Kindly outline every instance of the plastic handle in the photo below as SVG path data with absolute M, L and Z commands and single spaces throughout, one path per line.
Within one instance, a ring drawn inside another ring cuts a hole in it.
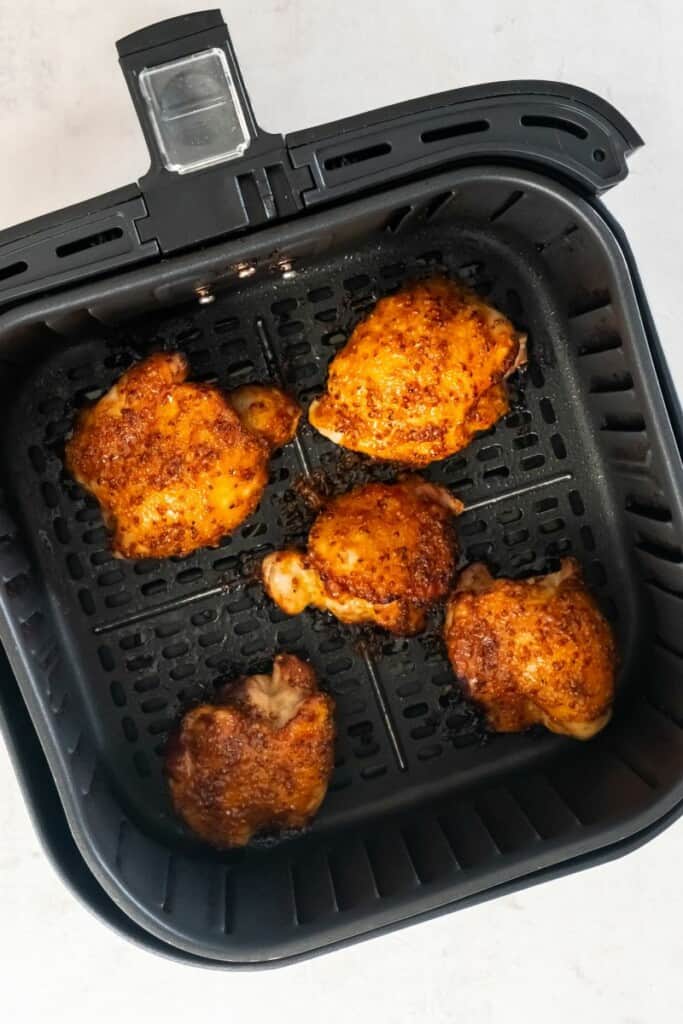
M 258 127 L 225 23 L 219 11 L 212 10 L 175 18 L 142 29 L 117 42 L 121 66 L 150 152 L 151 168 L 139 183 L 149 215 L 138 223 L 142 242 L 154 241 L 163 253 L 186 249 L 222 236 L 245 231 L 300 211 L 301 193 L 312 185 L 308 169 L 293 169 L 282 136 L 265 132 Z
M 120 40 L 117 45 L 120 62 L 150 152 L 152 173 L 190 171 L 241 156 L 262 133 L 258 127 L 228 32 L 219 10 L 212 10 L 173 18 L 144 28 Z M 230 138 L 230 134 L 237 135 L 237 146 Z M 224 138 L 217 137 L 223 129 Z

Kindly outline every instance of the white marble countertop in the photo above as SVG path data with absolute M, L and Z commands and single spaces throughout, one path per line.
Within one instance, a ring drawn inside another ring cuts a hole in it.
M 49 1019 L 54 1024 L 227 1019 L 275 1019 L 280 1023 L 365 1021 L 486 1022 L 640 1024 L 681 1019 L 683 1004 L 680 970 L 683 959 L 683 821 L 627 858 L 278 971 L 228 974 L 178 966 L 136 949 L 104 927 L 76 902 L 54 873 L 35 837 L 5 750 L 0 746 L 0 1015 L 9 1022 Z M 564 4 L 495 0 L 480 4 L 455 0 L 259 0 L 258 4 L 223 3 L 258 118 L 266 129 L 292 130 L 403 99 L 466 84 L 513 78 L 559 79 L 595 90 L 629 117 L 648 143 L 632 160 L 629 177 L 607 200 L 631 241 L 677 386 L 683 392 L 683 348 L 679 339 L 678 301 L 683 269 L 683 130 L 681 123 L 683 9 L 676 0 L 579 0 Z M 181 0 L 121 0 L 108 4 L 76 0 L 0 0 L 0 136 L 3 140 L 0 228 L 134 180 L 146 169 L 146 153 L 115 57 L 114 40 L 156 20 L 208 6 Z

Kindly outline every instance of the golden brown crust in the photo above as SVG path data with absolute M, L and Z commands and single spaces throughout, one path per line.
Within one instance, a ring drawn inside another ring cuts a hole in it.
M 424 627 L 426 609 L 445 596 L 452 581 L 457 559 L 457 543 L 451 517 L 462 509 L 462 505 L 443 488 L 430 484 L 414 475 L 393 484 L 369 483 L 331 500 L 317 518 L 310 532 L 307 552 L 283 551 L 267 556 L 261 567 L 266 592 L 289 614 L 299 613 L 309 604 L 328 610 L 343 622 L 372 622 L 395 633 L 412 634 Z
M 187 382 L 188 363 L 182 354 L 156 353 L 129 369 L 100 401 L 80 413 L 66 451 L 66 466 L 76 480 L 99 500 L 107 526 L 113 531 L 112 548 L 117 555 L 129 558 L 159 558 L 187 554 L 201 546 L 214 546 L 256 509 L 267 480 L 267 461 L 273 439 L 289 439 L 299 417 L 290 399 L 273 389 L 262 388 L 258 434 L 243 425 L 228 396 L 214 386 Z M 268 428 L 267 411 L 274 412 L 275 422 Z M 246 404 L 252 420 L 254 402 Z
M 488 428 L 510 409 L 503 381 L 525 358 L 525 339 L 506 318 L 461 283 L 441 278 L 411 284 L 394 295 L 381 299 L 367 318 L 355 328 L 345 347 L 331 361 L 326 392 L 312 404 L 308 416 L 313 426 L 336 443 L 379 459 L 399 461 L 417 467 L 442 459 L 466 446 L 477 432 Z
M 308 824 L 317 811 L 325 795 L 333 767 L 334 736 L 334 703 L 330 697 L 319 692 L 313 668 L 292 655 L 279 655 L 275 657 L 272 676 L 252 676 L 220 691 L 217 704 L 203 704 L 186 713 L 168 749 L 166 767 L 174 808 L 190 828 L 205 841 L 219 848 L 243 846 L 259 831 L 300 828 Z
M 309 534 L 308 549 L 310 564 L 318 571 L 328 593 L 333 596 L 346 592 L 375 603 L 386 603 L 401 599 L 420 605 L 432 604 L 446 593 L 454 575 L 456 545 L 451 513 L 429 495 L 423 495 L 414 483 L 406 481 L 394 484 L 370 483 L 331 500 L 317 518 Z
M 271 449 L 280 447 L 294 438 L 301 414 L 301 408 L 293 399 L 278 388 L 248 383 L 234 390 L 227 395 L 230 403 L 237 413 L 243 426 L 252 433 L 265 439 Z
M 421 631 L 425 625 L 425 609 L 407 601 L 398 600 L 382 603 L 375 603 L 340 590 L 335 597 L 328 592 L 319 574 L 311 565 L 307 553 L 294 550 L 284 550 L 268 555 L 262 562 L 262 577 L 266 593 L 289 615 L 300 614 L 309 604 L 329 612 L 341 621 L 348 624 L 372 623 L 400 635 L 412 635 Z
M 483 564 L 470 565 L 462 574 L 446 608 L 445 639 L 453 671 L 466 686 L 472 699 L 482 707 L 493 730 L 504 732 L 519 731 L 540 722 L 550 730 L 584 739 L 596 734 L 609 720 L 613 698 L 617 656 L 613 632 L 584 584 L 579 564 L 573 559 L 564 559 L 558 573 L 522 580 L 494 579 Z

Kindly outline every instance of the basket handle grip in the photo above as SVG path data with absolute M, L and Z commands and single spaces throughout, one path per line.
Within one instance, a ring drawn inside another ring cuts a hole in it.
M 200 156 L 206 147 L 201 131 L 208 129 L 205 110 L 203 125 L 201 103 L 210 108 L 212 102 L 221 101 L 229 116 L 215 121 L 218 127 L 229 127 L 230 103 L 234 106 L 235 130 L 242 129 L 246 141 L 239 156 L 262 134 L 258 126 L 227 28 L 219 10 L 211 10 L 173 18 L 139 30 L 116 42 L 120 63 L 150 151 L 153 171 L 168 165 L 164 134 L 168 128 L 171 142 L 174 127 L 179 125 L 188 137 L 187 154 L 189 162 L 193 143 Z M 164 110 L 164 94 L 170 98 Z M 226 91 L 221 94 L 221 84 Z
M 139 223 L 142 241 L 155 240 L 163 253 L 183 249 L 294 214 L 301 208 L 300 192 L 310 181 L 309 173 L 292 167 L 282 135 L 264 132 L 257 123 L 225 22 L 217 9 L 171 18 L 135 32 L 117 42 L 119 59 L 150 154 L 150 169 L 138 182 L 150 215 Z

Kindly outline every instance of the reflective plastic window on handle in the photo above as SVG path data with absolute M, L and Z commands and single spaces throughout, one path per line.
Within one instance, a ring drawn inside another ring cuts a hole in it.
M 221 49 L 212 48 L 185 58 L 143 70 L 139 76 L 140 87 L 147 106 L 164 165 L 167 169 L 181 174 L 201 169 L 242 155 L 251 140 L 225 54 Z

